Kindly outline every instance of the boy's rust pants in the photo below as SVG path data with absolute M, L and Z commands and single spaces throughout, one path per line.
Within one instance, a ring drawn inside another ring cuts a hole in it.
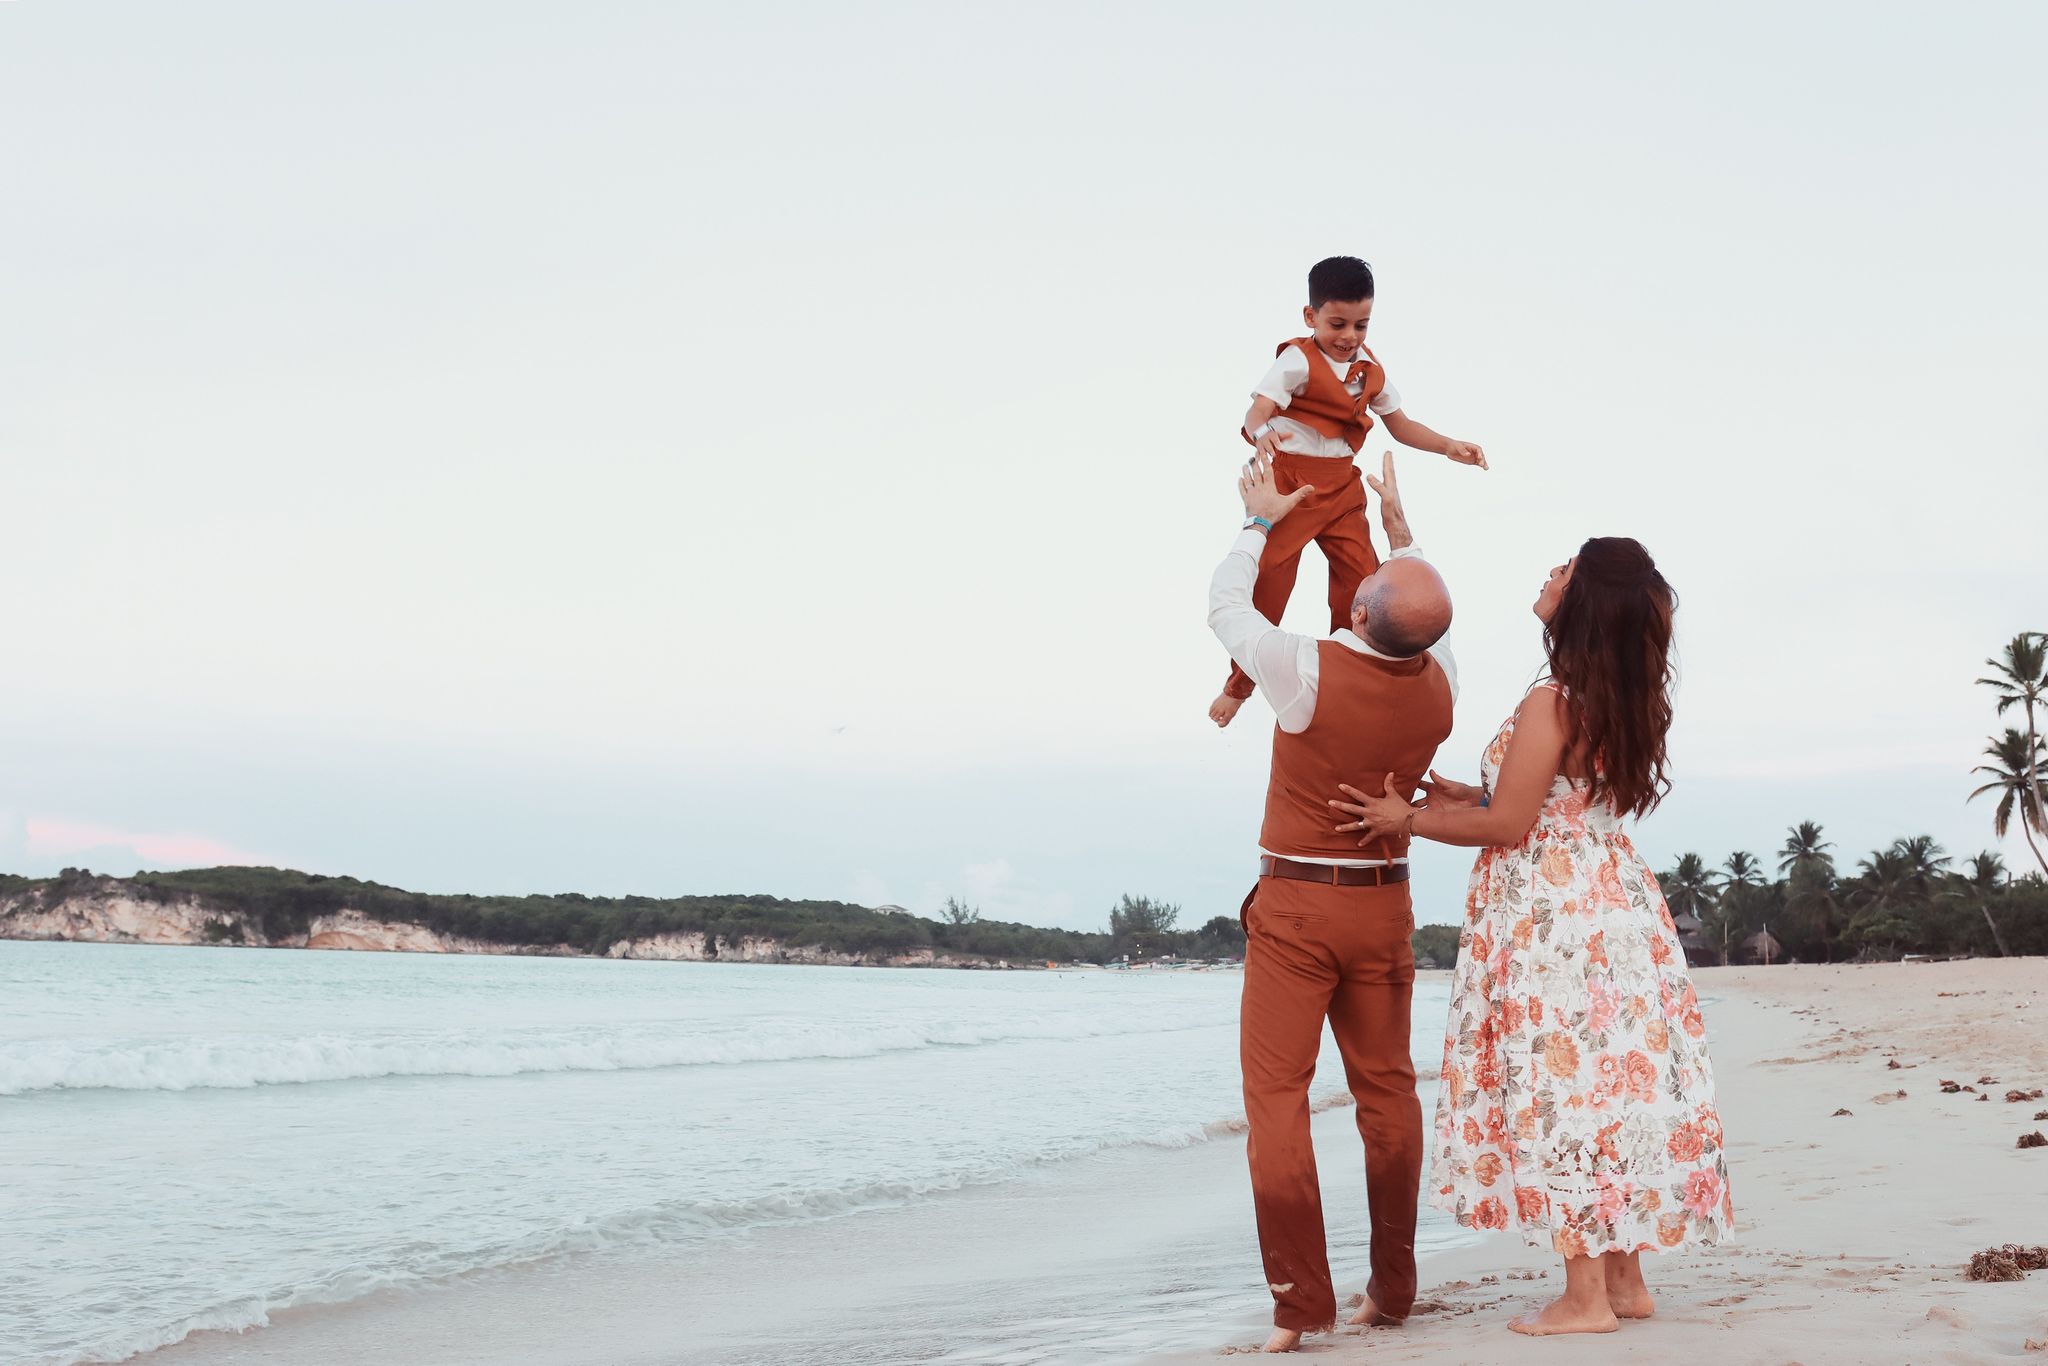
M 1422 1118 L 1410 1050 L 1413 922 L 1409 884 L 1351 888 L 1262 876 L 1242 911 L 1248 937 L 1241 1014 L 1241 1061 L 1249 1134 L 1248 1153 L 1258 1232 L 1277 1327 L 1306 1330 L 1332 1323 L 1336 1310 L 1310 1126 L 1309 1092 L 1326 1016 L 1340 1050 L 1364 1148 L 1371 1233 L 1369 1295 L 1379 1311 L 1395 1319 L 1407 1317 L 1417 1292 L 1414 1240 L 1423 1154 Z
M 1278 491 L 1289 494 L 1306 483 L 1317 490 L 1277 523 L 1267 538 L 1253 592 L 1253 605 L 1270 621 L 1278 625 L 1294 586 L 1302 552 L 1312 540 L 1322 550 L 1329 564 L 1329 599 L 1332 631 L 1349 625 L 1352 601 L 1360 582 L 1380 566 L 1365 517 L 1366 493 L 1357 465 L 1350 459 L 1294 455 L 1283 452 L 1274 457 L 1274 475 Z M 1256 689 L 1252 680 L 1233 661 L 1224 691 L 1233 698 L 1248 699 Z

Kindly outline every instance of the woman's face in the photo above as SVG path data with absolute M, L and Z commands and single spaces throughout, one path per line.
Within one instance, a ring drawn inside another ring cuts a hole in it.
M 1576 561 L 1576 556 L 1571 560 L 1553 569 L 1548 577 L 1533 606 L 1533 610 L 1540 620 L 1546 623 L 1551 621 L 1569 584 Z

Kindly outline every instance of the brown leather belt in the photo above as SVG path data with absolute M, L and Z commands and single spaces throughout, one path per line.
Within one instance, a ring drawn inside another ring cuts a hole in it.
M 1408 881 L 1410 876 L 1409 864 L 1404 863 L 1367 867 L 1343 867 L 1262 856 L 1259 861 L 1259 875 L 1341 886 L 1382 886 Z

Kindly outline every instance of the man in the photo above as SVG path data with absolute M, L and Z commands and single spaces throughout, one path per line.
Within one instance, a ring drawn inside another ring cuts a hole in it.
M 1423 1148 L 1421 1114 L 1409 1050 L 1413 920 L 1405 836 L 1361 851 L 1328 804 L 1339 783 L 1394 775 L 1386 790 L 1412 796 L 1452 725 L 1456 663 L 1438 643 L 1451 622 L 1451 602 L 1443 582 L 1413 546 L 1388 453 L 1380 479 L 1371 479 L 1392 555 L 1355 593 L 1348 628 L 1321 640 L 1282 632 L 1257 611 L 1251 598 L 1264 538 L 1312 489 L 1280 494 L 1267 459 L 1257 456 L 1240 478 L 1246 528 L 1211 579 L 1209 626 L 1277 712 L 1257 883 L 1242 911 L 1248 941 L 1241 1016 L 1241 1058 L 1257 1225 L 1276 1326 L 1266 1351 L 1293 1351 L 1303 1332 L 1333 1325 L 1336 1313 L 1310 1129 L 1308 1094 L 1326 1017 L 1339 1045 L 1365 1148 L 1373 1273 L 1355 1323 L 1397 1325 L 1406 1318 L 1416 1293 L 1414 1237 Z

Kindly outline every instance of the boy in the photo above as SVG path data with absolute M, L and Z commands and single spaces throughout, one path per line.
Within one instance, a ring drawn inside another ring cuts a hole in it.
M 1277 527 L 1269 530 L 1252 599 L 1261 614 L 1278 625 L 1295 580 L 1301 552 L 1312 539 L 1328 558 L 1332 631 L 1346 626 L 1357 585 L 1379 566 L 1366 524 L 1364 487 L 1353 459 L 1378 413 L 1395 441 L 1485 469 L 1488 465 L 1480 445 L 1443 436 L 1404 414 L 1399 395 L 1364 342 L 1373 306 L 1374 280 L 1368 264 L 1354 257 L 1332 257 L 1315 264 L 1308 276 L 1309 303 L 1302 313 L 1312 335 L 1281 343 L 1271 369 L 1257 387 L 1241 434 L 1272 461 L 1281 494 L 1309 485 L 1313 492 Z M 1227 726 L 1254 689 L 1253 681 L 1233 663 L 1224 690 L 1211 705 L 1208 716 L 1220 727 Z

